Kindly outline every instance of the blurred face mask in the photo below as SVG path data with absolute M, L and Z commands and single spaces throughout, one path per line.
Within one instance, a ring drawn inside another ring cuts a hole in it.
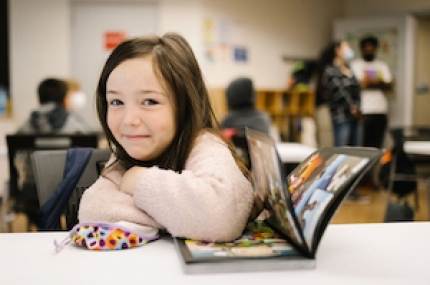
M 375 55 L 373 54 L 365 54 L 364 56 L 363 54 L 363 59 L 368 62 L 373 61 L 375 59 Z
M 85 93 L 81 91 L 78 91 L 72 94 L 71 95 L 69 102 L 69 106 L 70 110 L 74 110 L 74 111 L 83 109 L 86 105 L 86 95 Z
M 353 49 L 349 47 L 345 49 L 344 54 L 344 59 L 347 61 L 352 60 L 354 57 L 354 51 L 352 50 Z

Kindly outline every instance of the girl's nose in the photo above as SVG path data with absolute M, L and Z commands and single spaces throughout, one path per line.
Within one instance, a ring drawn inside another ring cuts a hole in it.
M 124 110 L 123 120 L 123 124 L 130 125 L 138 125 L 141 123 L 141 119 L 138 112 L 137 107 L 129 107 Z

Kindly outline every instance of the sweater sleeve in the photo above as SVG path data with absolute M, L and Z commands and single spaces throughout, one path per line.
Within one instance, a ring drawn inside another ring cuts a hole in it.
M 92 221 L 105 222 L 114 222 L 125 221 L 158 228 L 164 228 L 150 216 L 147 213 L 136 207 L 132 196 L 119 190 L 119 185 L 121 181 L 124 171 L 119 165 L 115 165 L 105 174 L 99 177 L 96 182 L 89 187 L 83 194 L 80 203 L 78 215 L 79 222 L 88 222 Z M 110 163 L 114 158 L 112 156 Z
M 228 241 L 237 238 L 242 232 L 248 219 L 253 203 L 253 191 L 250 183 L 237 166 L 227 146 L 218 138 L 211 134 L 204 134 L 198 138 L 194 147 L 186 163 L 185 170 L 179 173 L 169 170 L 164 170 L 153 167 L 144 172 L 138 181 L 136 191 L 134 196 L 136 205 L 147 213 L 163 226 L 174 236 L 210 241 Z
M 345 104 L 349 106 L 355 105 L 355 103 L 346 89 L 344 84 L 342 81 L 342 77 L 336 76 L 336 72 L 334 67 L 327 67 L 324 71 L 322 77 L 322 82 L 323 86 L 325 86 L 327 94 L 329 94 L 330 100 L 339 104 Z

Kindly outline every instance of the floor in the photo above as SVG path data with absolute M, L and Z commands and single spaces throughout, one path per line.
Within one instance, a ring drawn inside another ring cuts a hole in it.
M 384 190 L 371 190 L 367 188 L 360 188 L 360 193 L 370 196 L 370 203 L 366 204 L 362 204 L 354 202 L 344 202 L 332 219 L 331 223 L 336 224 L 359 223 L 378 223 L 383 222 L 386 209 L 387 199 L 387 192 Z M 421 187 L 418 191 L 419 202 L 418 203 L 418 209 L 415 210 L 414 221 L 429 221 L 427 205 L 427 194 L 425 188 Z M 415 207 L 414 197 L 412 196 L 407 199 L 411 206 Z
M 357 202 L 353 202 L 345 201 L 335 214 L 331 222 L 333 224 L 365 223 L 383 223 L 387 199 L 387 194 L 385 190 L 372 190 L 366 187 L 360 187 L 358 192 L 369 196 L 370 200 L 368 204 L 361 204 Z M 419 205 L 418 209 L 415 213 L 415 221 L 428 221 L 426 192 L 424 187 L 420 187 L 419 194 Z M 12 224 L 12 232 L 27 232 L 27 220 L 25 216 L 21 214 L 18 214 Z M 414 205 L 413 196 L 409 200 L 412 206 Z M 30 231 L 37 231 L 36 227 L 32 226 Z

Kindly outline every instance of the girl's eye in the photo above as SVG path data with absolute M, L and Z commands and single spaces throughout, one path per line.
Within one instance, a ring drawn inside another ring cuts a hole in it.
M 158 104 L 158 102 L 152 99 L 145 99 L 143 103 L 143 105 L 154 105 Z
M 114 99 L 110 101 L 110 105 L 116 106 L 119 105 L 123 105 L 123 102 L 122 101 L 117 99 Z

